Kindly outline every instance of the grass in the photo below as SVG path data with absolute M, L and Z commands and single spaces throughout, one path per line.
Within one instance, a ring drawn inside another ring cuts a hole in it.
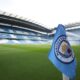
M 54 67 L 48 59 L 48 54 L 50 50 L 50 45 L 0 45 L 0 80 L 62 80 L 62 76 L 60 72 Z M 80 80 L 80 75 L 79 77 L 80 69 L 80 46 L 73 46 L 74 51 L 77 59 L 77 73 L 76 80 Z

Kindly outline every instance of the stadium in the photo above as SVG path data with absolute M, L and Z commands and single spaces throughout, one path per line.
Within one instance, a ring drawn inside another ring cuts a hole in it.
M 18 18 L 16 17 L 18 16 L 12 17 L 12 14 L 10 17 L 10 13 L 8 16 L 7 13 L 3 13 L 1 14 L 0 15 L 0 43 L 3 43 L 16 44 L 14 43 L 19 44 L 34 43 L 44 43 L 48 42 L 49 36 L 48 38 L 48 33 L 52 31 L 48 29 L 41 26 L 37 24 L 35 24 L 31 22 Z
M 0 14 L 0 43 L 2 44 L 6 43 L 11 44 L 36 44 L 41 43 L 39 44 L 44 43 L 50 43 L 52 40 L 56 30 L 56 28 L 52 29 L 53 30 L 49 29 L 48 29 L 40 25 L 24 20 L 26 19 L 22 19 L 18 17 L 16 16 L 18 15 L 15 16 L 11 14 L 9 14 L 5 12 L 4 12 Z M 65 25 L 66 27 L 67 35 L 69 40 L 72 45 L 80 44 L 80 35 L 79 37 L 80 31 L 80 23 L 76 23 L 72 24 Z
M 51 47 L 52 41 L 56 31 L 56 28 L 50 29 L 45 28 L 45 27 L 35 23 L 28 21 L 27 20 L 20 17 L 16 15 L 17 16 L 3 12 L 1 13 L 0 14 L 0 80 L 53 80 L 61 80 L 62 78 L 61 74 L 49 61 L 47 57 Z M 79 58 L 80 46 L 79 47 L 80 43 L 80 23 L 71 23 L 73 24 L 69 24 L 65 25 L 65 27 L 67 34 L 68 39 L 72 46 L 72 47 L 74 50 L 77 60 L 77 65 L 78 63 L 77 70 L 77 75 L 76 80 L 80 80 L 79 71 L 80 73 L 80 62 Z M 36 44 L 38 45 L 35 45 Z

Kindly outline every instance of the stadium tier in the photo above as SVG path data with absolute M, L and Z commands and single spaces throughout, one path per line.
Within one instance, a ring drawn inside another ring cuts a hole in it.
M 32 43 L 30 44 L 46 43 L 52 43 L 53 38 L 56 31 L 56 28 L 52 29 L 48 29 L 40 25 L 33 23 L 29 21 L 27 21 L 24 19 L 19 18 L 16 16 L 14 16 L 10 14 L 8 14 L 8 15 L 4 12 L 0 14 L 0 41 L 1 45 L 3 43 L 16 44 L 14 43 L 19 44 L 26 44 L 30 43 L 28 44 Z M 80 23 L 73 23 L 75 24 L 71 24 L 65 25 L 65 29 L 66 29 L 69 42 L 73 45 L 74 44 L 80 44 L 80 35 L 79 37 L 80 33 Z
M 0 43 L 3 43 L 16 44 L 14 43 L 19 44 L 25 44 L 30 43 L 28 44 L 32 43 L 30 44 L 44 43 L 48 43 L 49 42 L 49 38 L 48 33 L 52 31 L 48 29 L 39 25 L 25 20 L 14 17 L 12 17 L 8 15 L 0 14 Z

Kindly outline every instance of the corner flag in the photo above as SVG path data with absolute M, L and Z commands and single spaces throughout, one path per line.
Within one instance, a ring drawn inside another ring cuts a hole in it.
M 64 26 L 60 24 L 59 24 L 56 32 L 54 36 L 53 41 L 52 48 L 51 49 L 48 57 L 51 62 L 56 66 L 56 68 L 64 74 L 71 78 L 75 77 L 76 73 L 76 62 L 75 58 L 74 53 L 67 39 L 67 38 Z

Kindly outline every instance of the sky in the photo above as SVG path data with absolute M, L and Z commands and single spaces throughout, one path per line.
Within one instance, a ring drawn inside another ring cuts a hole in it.
M 80 1 L 78 0 L 0 0 L 0 9 L 1 11 L 5 11 L 9 13 L 15 14 L 21 16 L 22 16 L 28 19 L 28 20 L 41 25 L 45 26 L 47 28 L 53 28 L 58 26 L 58 24 L 65 24 L 63 25 L 76 22 L 80 22 L 80 9 L 79 11 L 80 5 Z

